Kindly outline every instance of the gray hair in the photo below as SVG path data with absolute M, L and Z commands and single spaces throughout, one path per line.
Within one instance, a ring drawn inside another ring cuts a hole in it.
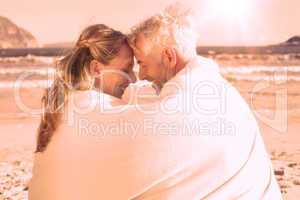
M 171 44 L 176 46 L 179 51 L 186 57 L 195 56 L 196 52 L 196 46 L 198 37 L 197 35 L 192 17 L 190 14 L 190 10 L 183 10 L 181 5 L 176 4 L 168 7 L 161 13 L 153 16 L 147 19 L 141 23 L 131 29 L 131 33 L 129 36 L 129 42 L 134 48 L 136 45 L 136 40 L 139 34 L 142 34 L 149 40 L 154 44 L 165 45 Z

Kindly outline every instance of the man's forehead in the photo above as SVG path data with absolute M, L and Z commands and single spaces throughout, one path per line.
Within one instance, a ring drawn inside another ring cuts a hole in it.
M 134 49 L 134 53 L 139 56 L 145 55 L 150 51 L 152 46 L 151 41 L 147 38 L 146 37 L 144 34 L 141 33 L 137 35 L 135 43 L 136 48 Z

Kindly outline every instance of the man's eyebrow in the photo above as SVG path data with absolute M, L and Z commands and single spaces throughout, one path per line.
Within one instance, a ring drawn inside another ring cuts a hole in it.
M 141 60 L 137 60 L 137 64 L 141 64 L 143 62 Z

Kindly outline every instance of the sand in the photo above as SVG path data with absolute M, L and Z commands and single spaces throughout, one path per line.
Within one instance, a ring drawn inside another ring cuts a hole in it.
M 39 115 L 29 115 L 22 113 L 13 100 L 12 91 L 6 90 L 1 93 L 6 93 L 5 97 L 0 97 L 0 102 L 1 110 L 12 111 L 7 114 L 1 112 L 0 121 L 0 199 L 26 199 L 27 191 L 27 184 L 30 179 L 35 145 L 36 131 L 39 121 Z M 285 199 L 296 200 L 300 193 L 300 138 L 298 132 L 300 129 L 299 118 L 295 115 L 289 116 L 288 129 L 282 132 L 275 130 L 259 120 L 261 131 L 269 153 L 273 163 L 277 179 L 281 187 L 283 195 Z M 24 91 L 23 98 L 25 102 L 30 102 L 32 107 L 38 108 L 39 101 L 42 89 L 29 89 Z
M 259 123 L 266 146 L 272 160 L 276 177 L 280 185 L 284 199 L 293 200 L 299 199 L 300 193 L 300 138 L 299 134 L 300 126 L 300 105 L 299 82 L 290 81 L 280 84 L 273 82 L 266 82 L 270 85 L 253 96 L 252 90 L 258 82 L 240 81 L 233 80 L 227 77 L 231 82 L 241 93 L 256 114 L 256 118 Z M 43 90 L 38 88 L 24 89 L 20 90 L 20 97 L 21 101 L 17 101 L 12 89 L 0 89 L 0 169 L 0 200 L 21 199 L 27 199 L 28 181 L 30 180 L 35 146 L 36 131 L 39 121 L 39 114 L 29 114 L 19 105 L 25 105 L 25 109 L 39 109 L 41 96 Z M 276 106 L 276 92 L 281 89 L 287 89 L 287 105 L 279 109 Z M 287 111 L 287 118 L 276 122 L 271 118 L 280 110 Z M 234 63 L 226 58 L 219 57 L 223 64 L 237 66 L 244 63 L 241 61 Z M 265 64 L 266 60 L 258 59 L 254 62 Z M 251 58 L 247 58 L 244 62 L 247 63 Z M 278 58 L 279 66 L 281 60 Z M 272 60 L 271 64 L 275 64 Z
M 0 199 L 27 199 L 27 184 L 30 179 L 33 159 L 33 154 L 35 143 L 35 133 L 38 122 L 38 118 L 33 118 L 31 119 L 25 119 L 3 120 L 0 121 L 0 141 L 6 141 L 0 143 Z M 284 199 L 295 200 L 299 197 L 300 193 L 300 146 L 299 148 L 300 139 L 298 136 L 299 124 L 293 123 L 289 124 L 289 130 L 285 133 L 278 133 L 271 128 L 260 122 L 261 131 L 272 160 L 276 176 L 277 179 L 281 187 Z

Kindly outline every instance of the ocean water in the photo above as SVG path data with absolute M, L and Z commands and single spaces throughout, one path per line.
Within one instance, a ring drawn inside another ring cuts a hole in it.
M 300 82 L 300 66 L 256 66 L 242 66 L 241 67 L 225 66 L 220 67 L 220 71 L 224 77 L 231 81 L 247 81 L 251 82 L 264 81 L 278 81 L 285 82 L 291 81 Z M 52 82 L 53 77 L 55 74 L 55 69 L 51 67 L 39 66 L 32 67 L 0 67 L 0 88 L 12 88 L 16 87 L 31 88 L 46 88 L 50 86 Z
M 220 70 L 222 74 L 226 77 L 230 78 L 230 80 L 245 81 L 282 81 L 280 82 L 289 81 L 300 81 L 300 66 L 247 66 L 235 67 L 227 66 L 225 67 L 221 67 Z
M 0 67 L 0 89 L 9 88 L 21 87 L 22 88 L 46 88 L 50 86 L 52 82 L 52 80 L 55 74 L 55 69 L 50 67 L 40 66 L 41 67 L 34 66 L 36 67 Z

